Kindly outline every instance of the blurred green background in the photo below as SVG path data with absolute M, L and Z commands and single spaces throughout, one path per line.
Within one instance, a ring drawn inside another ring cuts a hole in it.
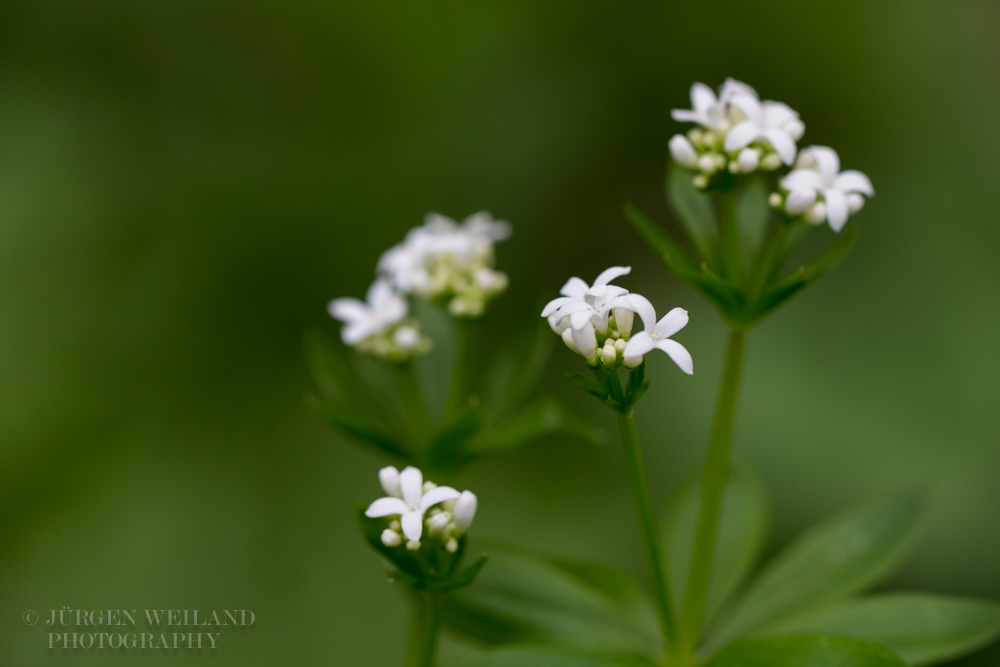
M 736 450 L 767 482 L 774 510 L 773 545 L 784 544 L 803 527 L 854 501 L 918 483 L 933 490 L 933 509 L 921 547 L 890 585 L 1000 599 L 1000 453 L 996 402 L 1000 395 L 1000 235 L 995 197 L 999 149 L 1000 4 L 970 1 L 701 3 L 528 1 L 394 2 L 38 0 L 0 4 L 0 665 L 208 660 L 224 665 L 399 665 L 406 625 L 405 607 L 355 530 L 350 504 L 376 498 L 379 460 L 338 439 L 302 406 L 312 384 L 302 360 L 301 332 L 314 326 L 337 334 L 324 309 L 330 297 L 364 294 L 378 255 L 433 209 L 458 218 L 485 207 L 516 225 L 498 260 L 513 280 L 492 321 L 498 338 L 532 317 L 570 274 L 590 279 L 611 263 L 635 267 L 623 285 L 648 295 L 662 310 L 678 304 L 691 310 L 691 324 L 678 337 L 694 355 L 696 375 L 684 377 L 664 357 L 651 364 L 654 385 L 637 414 L 656 496 L 697 468 L 704 454 L 725 334 L 715 313 L 665 271 L 622 219 L 626 198 L 666 220 L 662 183 L 672 107 L 686 107 L 689 84 L 734 76 L 800 112 L 808 128 L 803 143 L 835 146 L 845 166 L 869 173 L 878 195 L 853 221 L 864 233 L 842 267 L 753 332 L 736 433 Z M 481 497 L 475 533 L 644 571 L 620 451 L 558 437 L 534 444 L 460 480 Z M 61 608 L 251 608 L 258 618 L 253 630 L 225 632 L 215 653 L 75 655 L 45 651 L 45 629 L 22 624 L 21 613 Z M 559 348 L 545 384 L 610 430 L 611 417 L 559 377 L 579 360 Z M 996 664 L 1000 648 L 961 661 L 963 665 Z

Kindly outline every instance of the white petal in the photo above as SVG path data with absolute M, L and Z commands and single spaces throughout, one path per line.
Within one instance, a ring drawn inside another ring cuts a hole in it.
M 349 297 L 345 297 L 332 300 L 328 306 L 328 312 L 334 318 L 344 322 L 350 322 L 359 320 L 363 320 L 369 316 L 369 310 L 365 303 L 357 299 Z
M 811 146 L 808 150 L 816 161 L 821 175 L 825 184 L 830 185 L 835 181 L 840 170 L 840 162 L 837 153 L 831 148 L 824 146 Z
M 783 178 L 780 183 L 782 188 L 789 191 L 796 190 L 821 189 L 823 186 L 822 178 L 818 171 L 814 169 L 795 169 Z
M 859 171 L 853 170 L 847 170 L 839 174 L 836 179 L 835 184 L 836 189 L 846 192 L 858 192 L 866 195 L 870 197 L 874 195 L 874 190 L 870 181 L 866 175 Z
M 342 330 L 341 334 L 343 342 L 349 346 L 355 345 L 379 331 L 380 327 L 374 325 L 370 319 L 362 322 L 356 322 L 346 325 Z
M 445 501 L 458 498 L 460 494 L 454 488 L 445 486 L 438 486 L 423 495 L 420 501 L 420 510 L 425 511 L 434 505 Z
M 785 210 L 792 215 L 798 215 L 803 213 L 811 207 L 816 200 L 817 196 L 815 189 L 793 189 L 788 195 L 785 201 Z
M 594 357 L 597 347 L 596 334 L 592 323 L 578 329 L 574 328 L 570 328 L 572 340 L 577 352 L 590 361 Z
M 411 541 L 418 542 L 422 536 L 423 522 L 423 512 L 419 511 L 414 511 L 402 515 L 401 520 L 401 525 L 404 535 Z
M 708 118 L 706 114 L 701 112 L 689 110 L 677 109 L 671 110 L 671 117 L 678 122 L 691 122 L 706 125 L 708 124 Z
M 423 479 L 422 472 L 418 469 L 409 465 L 400 473 L 400 484 L 403 500 L 410 505 L 415 505 L 420 502 L 422 495 Z
M 739 123 L 728 132 L 725 139 L 724 146 L 725 150 L 730 152 L 739 150 L 745 147 L 761 135 L 759 126 L 750 120 L 746 120 Z
M 578 310 L 570 315 L 570 323 L 573 330 L 578 330 L 590 325 L 592 328 L 592 319 L 596 314 L 594 310 L 589 307 L 585 309 Z
M 852 192 L 845 196 L 850 214 L 856 213 L 863 208 L 865 201 L 864 197 L 860 194 Z
M 763 124 L 767 127 L 779 127 L 787 122 L 797 118 L 798 114 L 785 104 L 779 102 L 767 101 L 762 104 L 763 109 L 762 120 Z
M 576 300 L 574 297 L 567 297 L 559 297 L 550 301 L 543 309 L 541 313 L 541 317 L 548 317 L 553 314 L 556 310 L 565 305 Z
M 755 121 L 760 121 L 762 116 L 762 106 L 760 101 L 755 95 L 735 94 L 729 102 L 743 112 L 748 120 Z
M 636 334 L 629 340 L 623 353 L 623 358 L 627 361 L 631 361 L 640 359 L 655 347 L 654 343 L 649 333 L 643 331 Z
M 824 190 L 823 195 L 826 203 L 827 211 L 827 218 L 831 228 L 835 231 L 839 232 L 846 222 L 849 214 L 847 200 L 842 192 L 835 190 Z
M 370 504 L 365 513 L 368 518 L 375 518 L 393 515 L 403 515 L 409 511 L 407 504 L 401 499 L 393 497 L 384 497 L 376 500 Z
M 739 95 L 748 96 L 757 98 L 758 94 L 752 87 L 745 83 L 731 78 L 727 78 L 722 87 L 720 94 L 720 100 L 727 101 L 733 97 Z
M 690 375 L 693 374 L 693 361 L 689 352 L 679 343 L 675 341 L 667 339 L 656 341 L 655 347 L 667 353 L 683 372 Z
M 717 99 L 713 90 L 704 83 L 697 82 L 692 85 L 690 92 L 690 97 L 693 109 L 697 111 L 703 112 L 716 103 Z
M 466 532 L 471 525 L 476 514 L 478 503 L 476 495 L 466 489 L 456 501 L 453 510 L 453 515 L 456 528 L 460 532 Z
M 367 300 L 375 314 L 382 323 L 389 324 L 394 323 L 407 315 L 407 305 L 405 300 L 395 292 L 387 281 L 383 279 L 378 279 L 370 287 L 367 296 Z
M 795 160 L 796 152 L 796 145 L 794 141 L 785 131 L 778 129 L 768 129 L 763 132 L 763 136 L 767 139 L 781 159 L 784 164 L 789 165 Z
M 663 338 L 669 337 L 676 333 L 686 326 L 689 320 L 688 312 L 685 309 L 677 307 L 668 312 L 665 316 L 656 323 L 655 330 L 658 331 Z
M 759 166 L 760 160 L 760 151 L 753 148 L 744 148 L 739 152 L 737 159 L 741 173 L 747 173 L 753 172 Z
M 553 314 L 556 319 L 560 320 L 569 316 L 576 312 L 586 310 L 593 314 L 594 312 L 593 307 L 589 304 L 581 300 L 573 299 L 558 308 Z
M 593 284 L 594 287 L 609 285 L 608 283 L 618 277 L 629 274 L 631 270 L 631 267 L 614 266 L 603 271 L 598 275 Z
M 698 156 L 696 151 L 691 143 L 686 136 L 679 134 L 675 134 L 670 140 L 668 144 L 668 148 L 673 159 L 680 165 L 690 169 L 694 168 L 697 162 Z
M 652 331 L 656 322 L 656 317 L 655 310 L 651 302 L 642 295 L 631 293 L 621 297 L 628 305 L 627 307 L 638 315 L 642 319 L 644 331 Z
M 616 328 L 623 336 L 628 337 L 631 333 L 634 320 L 634 311 L 627 308 L 614 308 L 614 312 L 616 323 Z
M 379 480 L 381 486 L 388 496 L 398 498 L 402 498 L 399 476 L 399 471 L 393 466 L 387 466 L 379 470 Z
M 571 277 L 560 290 L 561 295 L 582 299 L 584 295 L 590 286 L 583 280 L 577 277 Z

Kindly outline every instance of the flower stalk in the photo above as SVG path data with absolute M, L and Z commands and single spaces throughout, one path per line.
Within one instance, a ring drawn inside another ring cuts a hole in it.
M 410 428 L 415 449 L 414 455 L 417 460 L 422 459 L 425 454 L 426 442 L 433 428 L 431 420 L 416 371 L 415 364 L 411 361 L 393 365 L 401 398 Z
M 435 594 L 415 591 L 413 597 L 413 606 L 406 663 L 407 667 L 434 667 L 442 625 L 442 617 L 439 596 Z
M 480 326 L 480 320 L 467 318 L 456 318 L 456 350 L 451 385 L 446 405 L 445 414 L 446 419 L 454 414 L 468 401 L 470 393 L 475 349 L 475 343 Z
M 711 577 L 720 513 L 730 466 L 732 433 L 745 347 L 745 331 L 732 328 L 729 337 L 720 390 L 702 482 L 701 501 L 694 545 L 680 619 L 681 637 L 680 651 L 682 656 L 691 656 L 696 649 L 704 623 L 706 606 Z

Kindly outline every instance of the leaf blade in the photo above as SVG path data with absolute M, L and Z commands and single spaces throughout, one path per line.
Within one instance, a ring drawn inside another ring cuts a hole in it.
M 877 644 L 840 637 L 820 635 L 741 640 L 728 646 L 710 659 L 704 667 L 907 667 L 905 663 L 888 649 Z

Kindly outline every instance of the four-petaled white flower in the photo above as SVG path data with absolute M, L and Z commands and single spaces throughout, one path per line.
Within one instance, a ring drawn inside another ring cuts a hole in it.
M 728 104 L 736 95 L 744 95 L 756 98 L 756 92 L 746 84 L 730 78 L 722 85 L 718 97 L 710 86 L 697 82 L 691 86 L 690 97 L 692 106 L 691 110 L 675 109 L 670 113 L 677 122 L 693 122 L 713 131 L 724 133 L 731 127 L 731 121 L 728 115 Z
M 436 504 L 459 498 L 460 493 L 453 488 L 445 486 L 436 486 L 425 491 L 422 472 L 417 468 L 410 466 L 399 472 L 393 466 L 381 469 L 379 476 L 383 489 L 388 495 L 372 502 L 365 512 L 366 517 L 373 518 L 399 515 L 402 532 L 411 543 L 418 543 L 423 533 L 423 518 L 426 511 Z
M 840 171 L 840 159 L 832 148 L 821 146 L 812 146 L 801 152 L 797 167 L 781 180 L 781 187 L 789 192 L 785 200 L 785 208 L 788 213 L 794 215 L 805 213 L 806 220 L 814 224 L 819 224 L 826 220 L 834 231 L 842 229 L 849 215 L 858 211 L 865 204 L 862 195 L 874 196 L 873 185 L 864 173 L 854 170 Z M 823 201 L 816 201 L 820 196 Z
M 804 126 L 797 113 L 783 103 L 771 101 L 762 102 L 754 95 L 738 94 L 733 96 L 731 103 L 743 113 L 745 119 L 733 126 L 726 135 L 724 149 L 729 152 L 739 151 L 756 141 L 764 140 L 771 146 L 785 164 L 789 165 L 794 161 L 796 153 L 796 142 L 804 132 Z
M 611 306 L 627 308 L 638 314 L 643 323 L 643 331 L 634 334 L 628 342 L 623 353 L 625 367 L 635 367 L 642 363 L 644 356 L 655 348 L 663 351 L 687 374 L 693 374 L 693 361 L 689 352 L 679 343 L 668 338 L 683 328 L 689 320 L 687 311 L 681 308 L 674 308 L 657 322 L 654 308 L 649 300 L 640 295 L 632 293 L 617 298 Z
M 560 290 L 561 297 L 552 300 L 543 308 L 542 317 L 547 318 L 552 329 L 562 336 L 567 345 L 589 360 L 595 359 L 597 344 L 596 332 L 607 333 L 609 317 L 612 307 L 608 304 L 616 298 L 627 293 L 625 289 L 609 284 L 611 280 L 629 273 L 631 267 L 612 267 L 599 274 L 591 286 L 578 277 L 571 277 Z M 627 309 L 615 310 L 618 332 L 627 337 L 631 329 L 632 320 L 631 311 Z
M 345 323 L 342 332 L 342 338 L 345 344 L 353 346 L 368 338 L 382 334 L 406 317 L 408 309 L 405 299 L 395 292 L 386 280 L 378 279 L 372 284 L 367 293 L 365 302 L 349 297 L 335 299 L 329 303 L 328 309 L 331 316 Z M 411 339 L 407 332 L 402 337 L 404 343 Z

